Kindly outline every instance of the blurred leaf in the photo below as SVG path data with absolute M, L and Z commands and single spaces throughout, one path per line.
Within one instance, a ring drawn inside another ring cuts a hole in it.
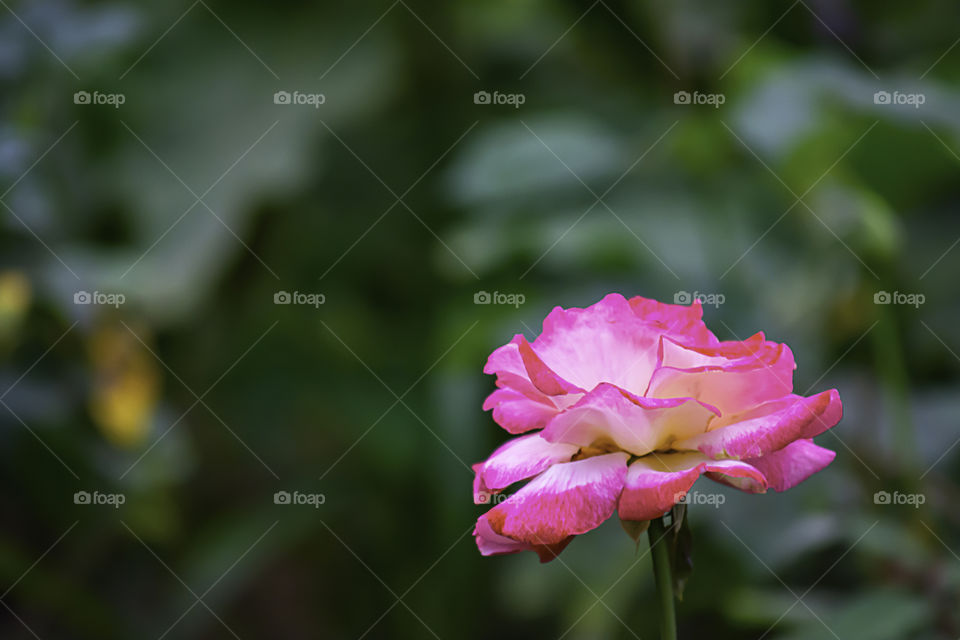
M 812 616 L 799 629 L 785 636 L 788 640 L 821 640 L 832 635 L 853 640 L 899 640 L 912 637 L 931 617 L 931 605 L 923 597 L 893 590 L 884 589 L 858 595 L 852 598 L 839 599 L 832 610 L 820 613 L 821 621 Z
M 589 184 L 596 179 L 624 169 L 628 163 L 623 145 L 612 132 L 597 122 L 578 116 L 566 115 L 505 122 L 485 126 L 473 135 L 473 139 L 465 143 L 450 171 L 450 193 L 464 206 L 513 199 L 512 207 L 521 202 L 545 194 L 556 196 L 557 191 L 577 194 L 587 192 L 577 178 Z

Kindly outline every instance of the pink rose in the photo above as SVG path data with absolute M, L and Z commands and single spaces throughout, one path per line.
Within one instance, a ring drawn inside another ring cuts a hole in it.
M 793 352 L 784 344 L 767 341 L 761 332 L 744 341 L 720 341 L 705 327 L 699 302 L 689 307 L 612 294 L 586 309 L 554 309 L 543 322 L 543 332 L 530 344 L 522 334 L 492 353 L 483 371 L 497 376 L 497 388 L 482 406 L 508 432 L 519 435 L 498 448 L 486 461 L 475 465 L 474 498 L 477 504 L 499 502 L 479 518 L 473 535 L 483 556 L 533 549 L 544 562 L 553 558 L 577 535 L 592 530 L 617 511 L 623 521 L 647 521 L 663 515 L 691 488 L 700 475 L 754 493 L 791 488 L 831 463 L 836 453 L 813 444 L 811 439 L 836 424 L 842 417 L 842 405 L 836 389 L 805 397 L 792 394 Z M 524 479 L 530 482 L 502 501 L 495 494 Z

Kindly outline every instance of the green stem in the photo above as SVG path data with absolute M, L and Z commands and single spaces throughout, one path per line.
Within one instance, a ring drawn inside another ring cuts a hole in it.
M 660 605 L 660 634 L 661 640 L 676 640 L 677 636 L 674 606 L 674 596 L 668 546 L 665 536 L 666 529 L 662 517 L 650 521 L 648 533 L 652 555 L 654 576 L 657 587 Z

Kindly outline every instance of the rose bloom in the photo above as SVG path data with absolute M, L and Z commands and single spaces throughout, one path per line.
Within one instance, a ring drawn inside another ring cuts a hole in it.
M 761 332 L 743 341 L 720 341 L 704 325 L 699 301 L 690 306 L 665 304 L 640 297 L 629 299 L 612 293 L 588 308 L 554 309 L 544 320 L 542 333 L 531 344 L 520 334 L 491 354 L 483 371 L 497 376 L 496 389 L 482 406 L 510 434 L 522 434 L 499 447 L 486 461 L 475 465 L 474 499 L 477 504 L 497 504 L 478 519 L 474 535 L 483 556 L 534 550 L 544 563 L 554 557 L 577 535 L 594 529 L 616 512 L 623 521 L 646 521 L 660 517 L 682 498 L 701 475 L 751 493 L 788 490 L 832 462 L 836 453 L 813 444 L 811 438 L 834 426 L 842 417 L 842 405 L 836 389 L 806 397 L 792 394 L 795 360 L 788 346 L 767 340 Z M 525 479 L 530 481 L 508 497 L 495 494 Z

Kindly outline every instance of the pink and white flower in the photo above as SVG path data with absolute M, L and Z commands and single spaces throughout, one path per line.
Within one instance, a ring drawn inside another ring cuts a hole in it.
M 529 482 L 478 518 L 474 534 L 482 555 L 534 550 L 544 562 L 554 558 L 575 536 L 594 529 L 616 512 L 623 521 L 646 521 L 662 516 L 705 474 L 709 478 L 752 493 L 787 490 L 830 464 L 836 453 L 813 444 L 812 438 L 835 425 L 842 418 L 842 406 L 836 389 L 806 397 L 793 394 L 794 357 L 788 346 L 767 340 L 761 332 L 743 341 L 720 341 L 703 324 L 700 303 L 684 306 L 611 294 L 589 308 L 554 309 L 543 322 L 543 332 L 531 343 L 521 334 L 491 354 L 483 371 L 497 376 L 496 387 L 483 406 L 504 429 L 517 436 L 498 448 L 486 461 L 475 465 L 474 498 L 478 505 L 496 501 L 489 498 L 519 482 Z

